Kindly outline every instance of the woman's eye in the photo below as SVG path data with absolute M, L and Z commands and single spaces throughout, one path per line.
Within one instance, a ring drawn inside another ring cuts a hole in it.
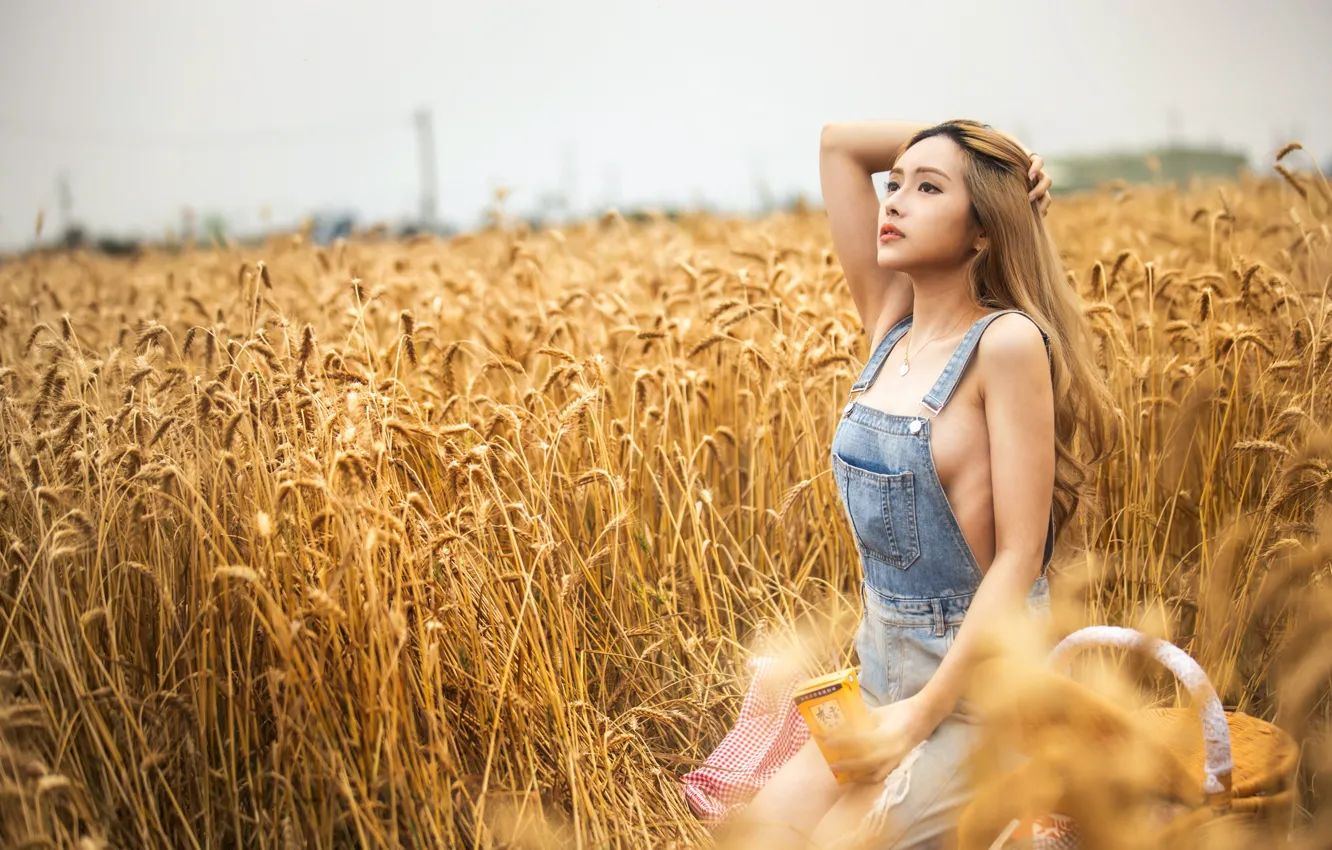
M 899 189 L 899 184 L 896 180 L 887 181 L 882 184 L 882 191 L 885 196 L 891 194 Z M 920 185 L 920 190 L 932 193 L 941 191 L 936 185 L 928 182 L 922 182 Z

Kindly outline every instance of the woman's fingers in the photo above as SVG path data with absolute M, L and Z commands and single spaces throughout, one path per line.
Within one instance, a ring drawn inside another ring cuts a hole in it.
M 866 783 L 882 783 L 896 766 L 897 762 L 880 758 L 850 758 L 838 761 L 830 765 L 831 769 L 840 774 L 848 776 L 853 782 Z
M 1038 155 L 1033 155 L 1033 162 L 1037 164 L 1032 167 L 1038 169 L 1033 172 L 1029 172 L 1030 179 L 1037 181 L 1029 192 L 1029 198 L 1034 201 L 1047 194 L 1052 184 L 1052 178 L 1044 171 L 1043 163 Z
M 900 756 L 896 757 L 891 755 L 892 749 L 876 748 L 855 755 L 845 756 L 830 763 L 830 768 L 840 773 L 847 773 L 853 775 L 877 776 L 884 777 L 901 761 Z
M 1044 171 L 1044 160 L 1037 154 L 1031 154 L 1032 166 L 1029 175 L 1030 180 L 1036 181 L 1034 185 L 1029 192 L 1029 199 L 1037 205 L 1038 212 L 1044 218 L 1052 202 L 1052 198 L 1049 192 L 1052 185 L 1052 179 L 1049 174 Z
M 823 744 L 831 749 L 848 751 L 859 749 L 863 742 L 860 735 L 856 731 L 846 727 L 841 727 L 828 730 L 823 733 Z
M 1041 195 L 1049 194 L 1048 193 L 1053 181 L 1047 172 L 1042 171 L 1039 182 L 1036 187 L 1036 191 Z
M 858 775 L 869 773 L 879 766 L 883 758 L 872 755 L 847 756 L 829 764 L 831 769 L 837 772 Z

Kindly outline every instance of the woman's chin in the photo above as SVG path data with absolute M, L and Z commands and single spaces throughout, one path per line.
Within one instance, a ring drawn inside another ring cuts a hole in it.
M 877 265 L 885 270 L 898 271 L 906 271 L 907 262 L 895 245 L 890 243 L 886 245 L 879 245 L 876 257 Z

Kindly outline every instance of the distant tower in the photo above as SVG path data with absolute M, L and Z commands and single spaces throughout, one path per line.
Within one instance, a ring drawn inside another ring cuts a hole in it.
M 415 119 L 420 177 L 419 225 L 427 229 L 432 229 L 436 223 L 438 195 L 436 160 L 436 150 L 434 141 L 432 112 L 428 107 L 422 107 L 415 112 Z
M 68 234 L 72 225 L 72 193 L 70 187 L 68 173 L 62 170 L 58 176 L 57 183 L 57 192 L 61 231 L 62 235 Z

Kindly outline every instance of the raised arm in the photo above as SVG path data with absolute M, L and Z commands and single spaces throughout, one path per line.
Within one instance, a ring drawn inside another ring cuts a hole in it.
M 873 348 L 885 332 L 911 311 L 913 300 L 910 278 L 905 274 L 880 268 L 877 263 L 877 239 L 879 200 L 872 184 L 872 174 L 890 169 L 897 150 L 916 132 L 927 125 L 900 121 L 869 120 L 831 123 L 823 126 L 820 142 L 820 172 L 822 193 L 830 225 L 834 248 L 844 271 L 858 313 Z

